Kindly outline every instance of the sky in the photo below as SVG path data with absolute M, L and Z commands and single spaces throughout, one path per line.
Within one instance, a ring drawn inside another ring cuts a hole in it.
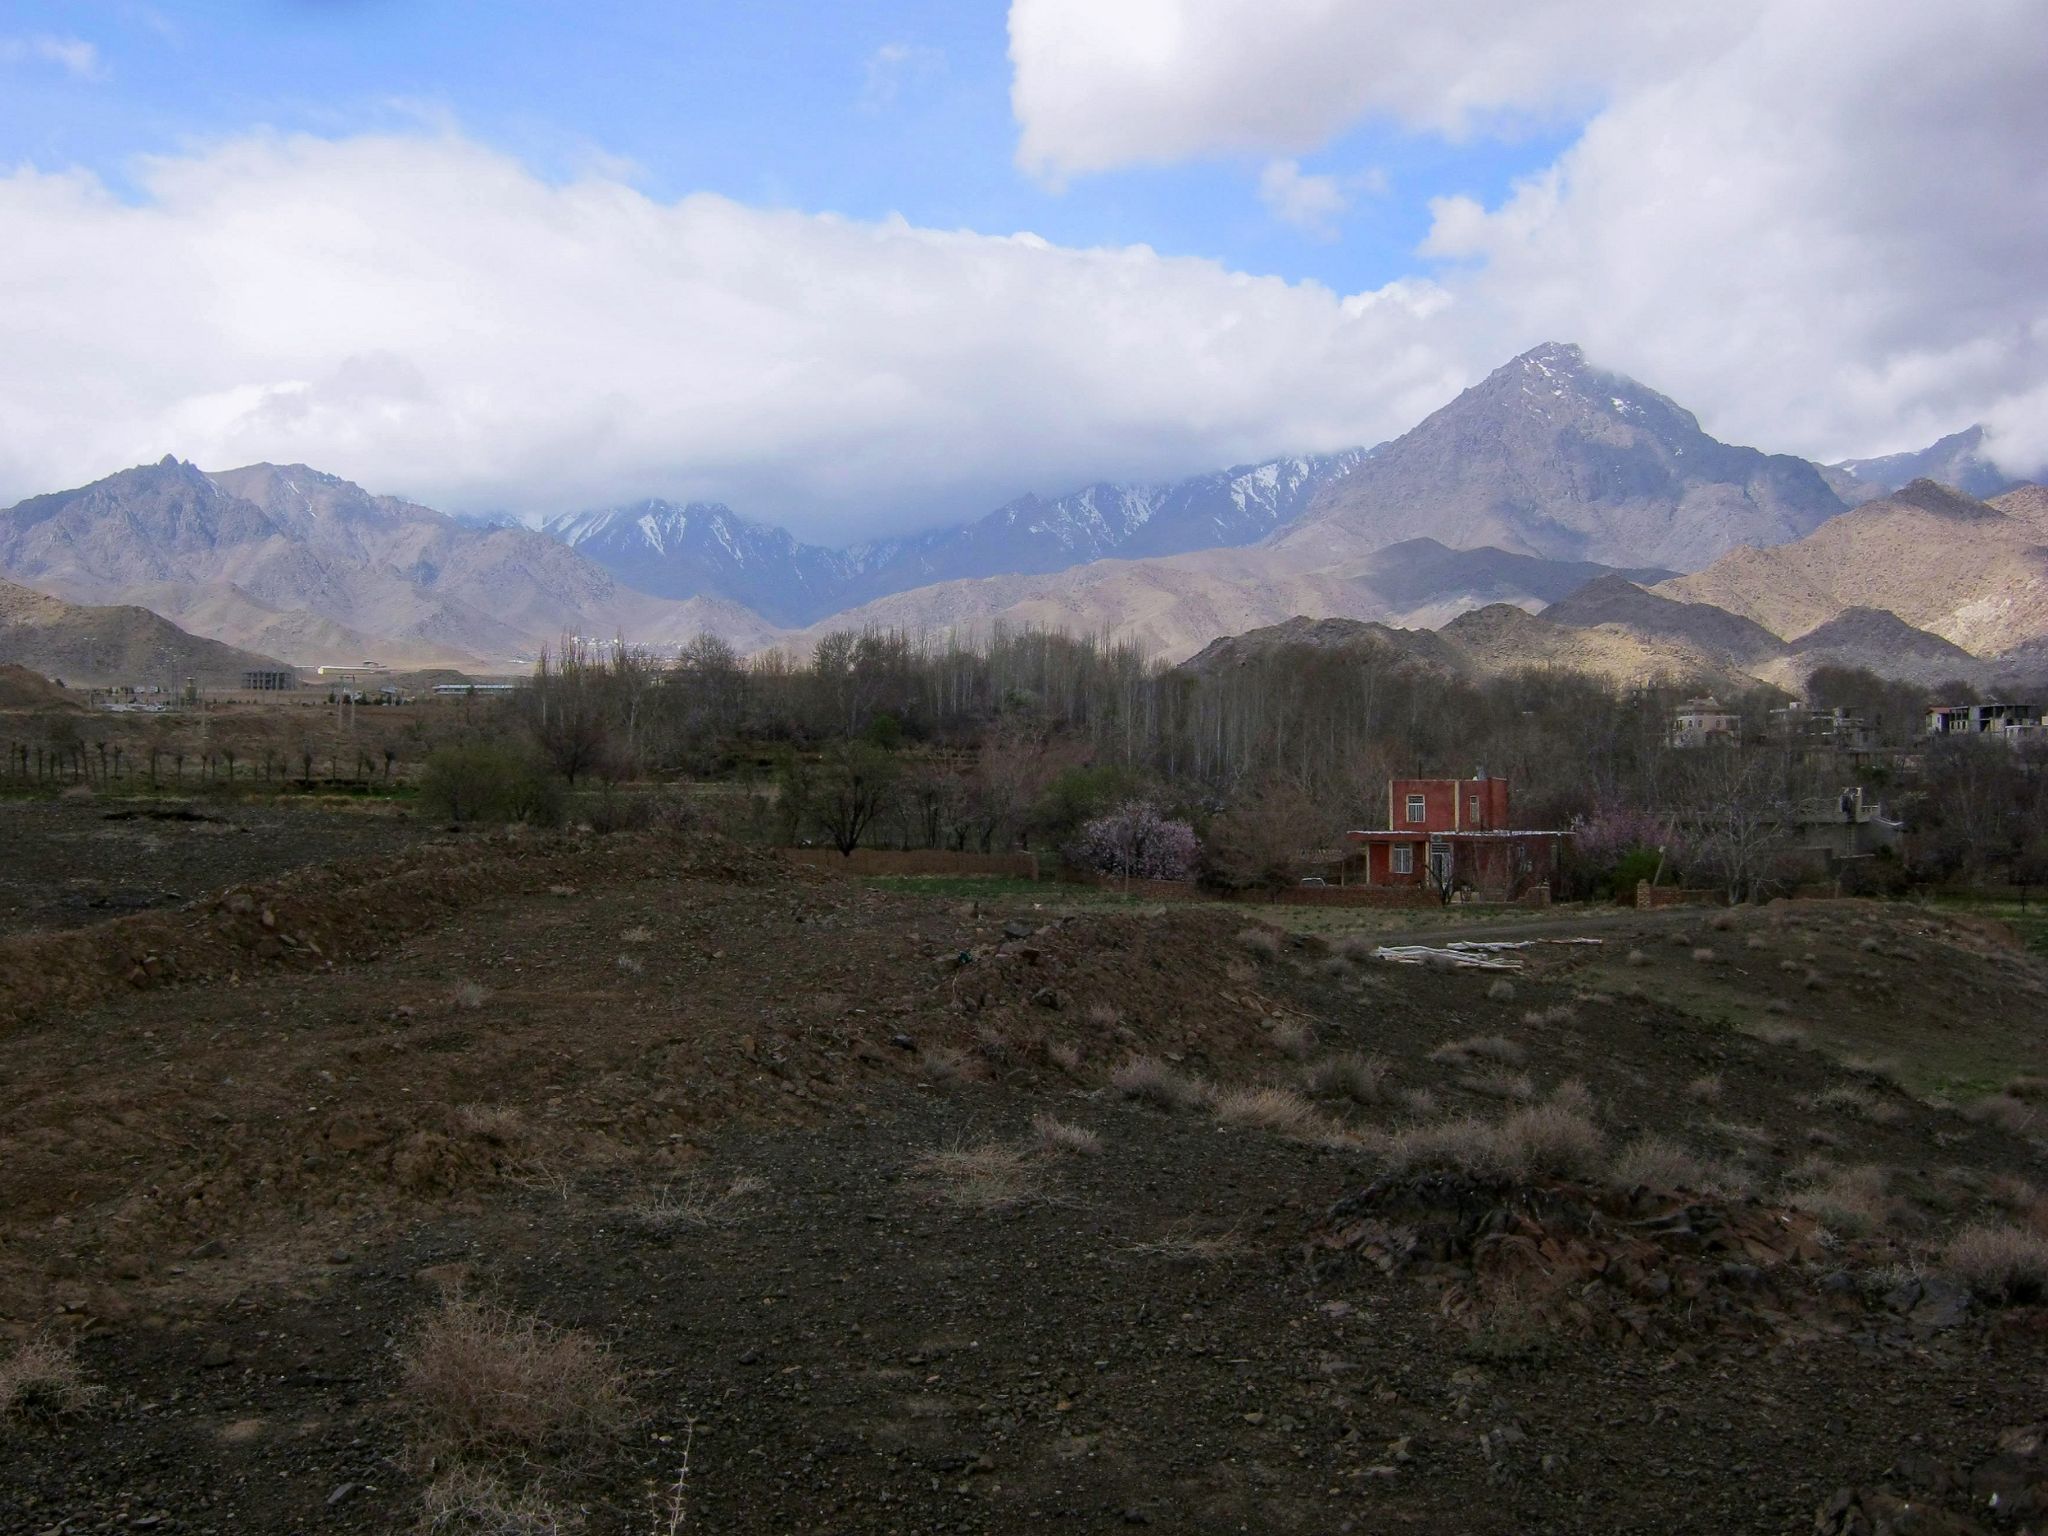
M 1016 0 L 1000 3 L 445 3 L 441 0 L 242 0 L 233 4 L 13 0 L 0 14 L 0 504 L 172 453 L 207 467 L 296 460 L 451 510 L 539 515 L 654 496 L 724 500 L 743 514 L 831 542 L 967 519 L 1015 496 L 1372 443 L 1401 432 L 1512 354 L 1555 338 L 1674 396 L 1720 437 L 1827 460 L 1915 447 L 1977 419 L 2017 474 L 2048 462 L 2048 21 L 2036 0 L 1290 0 Z

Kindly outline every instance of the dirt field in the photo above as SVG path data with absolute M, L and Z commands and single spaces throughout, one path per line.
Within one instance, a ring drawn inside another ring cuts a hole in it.
M 1516 974 L 1385 964 L 1358 941 L 1282 932 L 1229 910 L 1034 912 L 1023 898 L 923 897 L 803 874 L 712 839 L 469 838 L 375 856 L 73 931 L 0 940 L 0 1338 L 70 1346 L 97 1396 L 75 1413 L 0 1419 L 0 1530 L 664 1531 L 873 1532 L 1159 1529 L 1195 1531 L 2008 1531 L 2038 1527 L 2048 1490 L 2039 1432 L 2048 1318 L 2038 1298 L 1975 1296 L 1943 1263 L 1950 1234 L 1975 1222 L 2044 1231 L 2042 1106 L 2024 1077 L 2048 1074 L 2048 972 L 1994 927 L 1845 902 L 1604 924 L 1599 945 L 1532 944 Z M 420 1330 L 456 1294 L 601 1340 L 634 1405 L 588 1444 L 451 1450 L 422 1408 Z

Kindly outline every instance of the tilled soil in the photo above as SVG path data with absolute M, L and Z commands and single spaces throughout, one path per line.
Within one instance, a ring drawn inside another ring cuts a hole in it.
M 0 1045 L 0 1331 L 70 1337 L 105 1396 L 79 1420 L 0 1431 L 0 1531 L 398 1529 L 414 1524 L 430 1476 L 399 1407 L 406 1340 L 449 1292 L 479 1296 L 609 1341 L 644 1415 L 594 1466 L 508 1468 L 594 1532 L 653 1530 L 688 1446 L 687 1529 L 795 1532 L 1090 1530 L 1764 1531 L 1871 1528 L 1893 1494 L 2010 1531 L 1970 1490 L 2001 1454 L 2024 1489 L 2048 1341 L 2040 1308 L 1987 1309 L 1883 1266 L 1912 1258 L 2042 1159 L 2025 1138 L 1864 1082 L 1883 1115 L 1846 1122 L 1815 1107 L 1843 1072 L 1818 1053 L 1705 1026 L 1640 999 L 1574 996 L 1565 959 L 1494 996 L 1492 977 L 1344 963 L 1315 945 L 1245 941 L 1227 912 L 1043 921 L 803 879 L 708 845 L 570 840 L 460 856 L 466 876 L 337 877 L 322 890 L 431 890 L 408 933 L 353 925 L 312 895 L 259 888 L 194 915 L 237 958 L 208 980 L 150 977 L 75 1011 L 26 1015 Z M 1467 1062 L 1430 1057 L 1449 1038 L 1510 1038 L 1538 1094 L 1575 1079 L 1612 1143 L 1655 1129 L 1756 1176 L 1761 1203 L 1539 1185 L 1388 1184 L 1366 1131 L 1501 1106 Z M 1105 1078 L 1135 1052 L 1216 1083 L 1297 1083 L 1306 1063 L 1347 1050 L 1383 1056 L 1393 1089 L 1436 1100 L 1333 1105 L 1306 1139 L 1126 1102 Z M 1812 1154 L 1887 1168 L 1897 1211 L 1888 1230 L 1849 1242 L 1769 1200 L 1785 1164 Z M 1622 1298 L 1515 1312 L 1473 1304 L 1509 1260 Z M 1014 1187 L 979 1205 L 921 1157 L 994 1143 L 1021 1150 Z M 1099 1134 L 1096 1154 L 1041 1149 L 1030 1124 L 1042 1112 Z M 328 960 L 262 938 L 322 934 Z M 2039 1029 L 2024 989 L 2011 1004 L 2015 1030 Z

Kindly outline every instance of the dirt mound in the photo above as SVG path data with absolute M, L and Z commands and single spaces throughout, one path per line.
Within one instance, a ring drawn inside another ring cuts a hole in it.
M 17 711 L 37 711 L 55 709 L 75 712 L 82 707 L 71 699 L 67 693 L 39 673 L 18 664 L 0 662 L 0 710 Z
M 581 883 L 651 878 L 701 878 L 742 885 L 778 876 L 785 866 L 710 834 L 530 837 L 507 833 L 430 845 L 416 851 L 344 861 L 268 883 L 231 888 L 173 913 L 149 913 L 71 932 L 27 935 L 0 941 L 0 1034 L 54 1009 L 79 1007 L 121 990 L 179 982 L 230 981 L 272 969 L 331 969 L 335 962 L 370 957 L 395 942 L 436 926 L 470 905 L 515 891 L 572 890 Z
M 1875 1238 L 1852 1250 L 1828 1239 L 1810 1214 L 1757 1200 L 1712 1200 L 1652 1189 L 1612 1190 L 1559 1181 L 1531 1183 L 1432 1171 L 1383 1178 L 1335 1206 L 1311 1246 L 1323 1254 L 1349 1254 L 1386 1274 L 1413 1273 L 1440 1288 L 1444 1315 L 1477 1331 L 1502 1322 L 1625 1343 L 1810 1335 L 1815 1328 L 1839 1328 L 1870 1313 L 1926 1329 L 1956 1326 L 1969 1312 L 1968 1294 L 1960 1285 L 1930 1277 L 1891 1278 L 1879 1266 L 1900 1256 L 1890 1244 Z M 1885 1284 L 1868 1284 L 1857 1272 L 1884 1275 Z

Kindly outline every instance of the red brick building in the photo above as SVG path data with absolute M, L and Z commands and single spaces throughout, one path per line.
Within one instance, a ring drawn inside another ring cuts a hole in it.
M 1509 781 L 1487 776 L 1482 768 L 1472 779 L 1396 779 L 1388 787 L 1388 829 L 1353 830 L 1346 837 L 1363 855 L 1365 884 L 1376 886 L 1422 887 L 1498 900 L 1520 899 L 1538 885 L 1551 886 L 1558 872 L 1565 832 L 1515 828 L 1511 819 Z

